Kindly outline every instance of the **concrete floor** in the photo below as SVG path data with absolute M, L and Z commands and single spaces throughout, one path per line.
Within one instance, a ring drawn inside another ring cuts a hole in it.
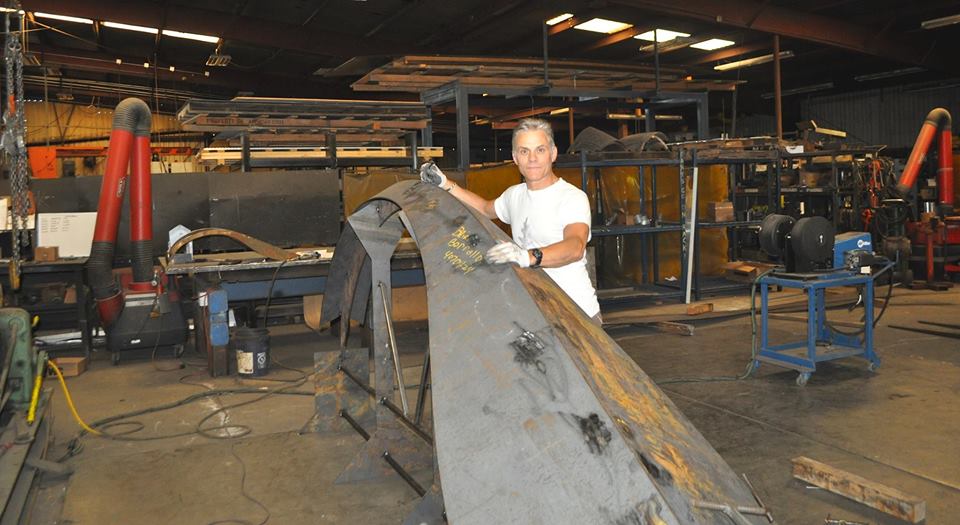
M 884 362 L 878 374 L 867 372 L 865 361 L 853 358 L 824 364 L 802 389 L 793 382 L 797 374 L 764 364 L 754 378 L 745 381 L 672 384 L 662 387 L 735 470 L 747 474 L 780 524 L 821 524 L 827 516 L 875 524 L 903 522 L 790 478 L 790 458 L 803 455 L 892 486 L 927 500 L 929 524 L 952 523 L 960 513 L 960 349 L 958 341 L 889 329 L 886 323 L 915 324 L 916 319 L 955 323 L 960 290 L 940 293 L 898 290 L 877 332 L 877 350 Z M 279 395 L 228 411 L 207 424 L 248 425 L 251 433 L 234 439 L 211 439 L 194 434 L 166 440 L 116 441 L 86 436 L 81 453 L 65 461 L 76 469 L 69 479 L 44 478 L 29 523 L 105 524 L 112 523 L 168 524 L 257 523 L 398 523 L 417 501 L 415 493 L 398 478 L 350 485 L 336 485 L 332 482 L 364 441 L 355 433 L 323 434 L 304 432 L 314 411 L 311 396 Z M 84 375 L 69 379 L 69 387 L 86 421 L 178 400 L 212 388 L 275 387 L 281 383 L 228 378 L 211 379 L 197 366 L 160 372 L 174 361 L 151 362 L 148 358 L 130 359 L 113 368 L 107 356 L 98 355 Z M 642 328 L 617 328 L 610 333 L 655 380 L 679 377 L 729 375 L 741 372 L 750 354 L 750 319 L 738 319 L 698 324 L 695 337 L 665 334 Z M 273 356 L 288 366 L 311 372 L 314 352 L 335 350 L 335 339 L 295 325 L 271 329 Z M 192 431 L 203 416 L 216 408 L 256 397 L 248 395 L 205 399 L 176 409 L 135 417 L 145 428 L 132 436 L 153 436 Z M 54 394 L 55 442 L 50 457 L 60 458 L 77 429 L 59 392 Z M 399 347 L 406 349 L 422 348 L 427 338 L 423 328 L 406 326 Z M 780 321 L 774 326 L 774 337 L 802 337 L 803 324 Z M 299 374 L 274 367 L 270 379 L 295 379 Z M 403 360 L 413 376 L 419 360 L 411 354 Z M 295 389 L 311 393 L 310 382 Z

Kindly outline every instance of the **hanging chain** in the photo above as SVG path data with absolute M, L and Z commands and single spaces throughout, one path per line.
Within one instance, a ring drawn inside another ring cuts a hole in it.
M 12 30 L 10 20 L 11 14 L 7 13 L 5 20 L 6 37 L 4 57 L 6 80 L 7 110 L 3 117 L 5 128 L 2 139 L 3 149 L 9 158 L 11 195 L 12 262 L 11 281 L 15 289 L 19 287 L 20 266 L 22 261 L 21 248 L 29 245 L 30 241 L 28 226 L 29 199 L 28 192 L 27 153 L 25 139 L 25 120 L 23 78 L 23 48 L 19 32 Z

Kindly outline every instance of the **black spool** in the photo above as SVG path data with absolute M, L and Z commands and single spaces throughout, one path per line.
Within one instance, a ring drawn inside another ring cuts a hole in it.
M 240 327 L 235 329 L 231 335 L 229 346 L 231 350 L 235 352 L 236 358 L 238 375 L 242 377 L 258 377 L 266 375 L 269 371 L 270 356 L 269 333 L 266 328 L 256 328 Z
M 796 222 L 792 217 L 786 215 L 776 214 L 770 214 L 765 217 L 762 222 L 758 234 L 761 248 L 768 254 L 773 257 L 782 257 L 785 253 L 786 236 L 791 230 Z

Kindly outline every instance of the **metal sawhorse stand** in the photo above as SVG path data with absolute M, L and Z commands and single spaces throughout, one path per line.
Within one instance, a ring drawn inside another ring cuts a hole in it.
M 861 356 L 869 361 L 868 369 L 874 372 L 880 365 L 880 360 L 873 349 L 874 299 L 874 280 L 889 269 L 889 265 L 872 274 L 858 274 L 847 271 L 833 273 L 794 275 L 772 274 L 761 277 L 758 282 L 761 292 L 761 344 L 753 363 L 754 370 L 763 362 L 799 371 L 796 383 L 801 386 L 805 385 L 819 362 L 854 356 Z M 804 290 L 807 296 L 807 340 L 771 346 L 769 342 L 768 303 L 770 285 Z M 865 313 L 863 326 L 853 334 L 841 333 L 828 325 L 826 318 L 825 292 L 828 288 L 863 285 L 863 301 Z

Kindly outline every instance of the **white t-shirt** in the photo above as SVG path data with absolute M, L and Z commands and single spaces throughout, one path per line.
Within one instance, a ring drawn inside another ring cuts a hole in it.
M 531 192 L 524 183 L 509 187 L 494 203 L 497 216 L 504 222 L 511 225 L 513 240 L 524 249 L 542 248 L 563 240 L 563 230 L 567 225 L 575 223 L 591 224 L 591 216 L 588 198 L 582 190 L 560 179 L 549 187 Z M 600 310 L 595 291 L 586 269 L 586 256 L 565 266 L 543 269 L 569 297 L 574 300 L 589 317 L 595 316 Z

